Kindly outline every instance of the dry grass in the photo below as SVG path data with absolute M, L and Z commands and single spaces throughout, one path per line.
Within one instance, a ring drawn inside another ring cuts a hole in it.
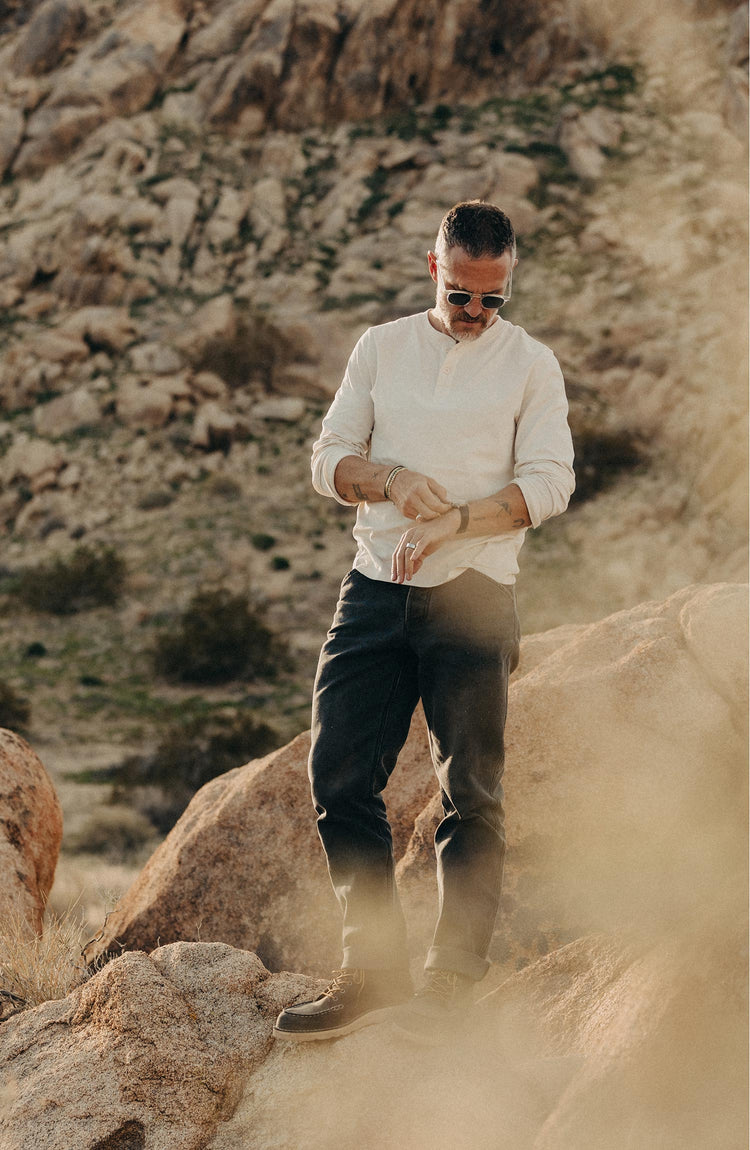
M 31 1008 L 50 1000 L 63 998 L 77 985 L 86 980 L 89 974 L 82 956 L 86 933 L 82 917 L 74 906 L 59 916 L 48 911 L 42 934 L 35 934 L 22 914 L 14 909 L 0 925 L 0 1018 L 7 1017 L 21 1010 Z

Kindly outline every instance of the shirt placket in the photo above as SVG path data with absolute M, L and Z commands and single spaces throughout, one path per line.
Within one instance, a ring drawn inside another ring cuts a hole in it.
M 458 364 L 458 358 L 459 346 L 455 345 L 447 351 L 442 364 L 439 370 L 435 384 L 435 396 L 438 397 L 448 393 L 452 390 L 456 371 Z

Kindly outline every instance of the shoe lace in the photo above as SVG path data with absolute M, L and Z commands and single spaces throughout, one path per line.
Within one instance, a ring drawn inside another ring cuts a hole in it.
M 361 979 L 361 974 L 357 969 L 347 968 L 333 971 L 332 978 L 325 990 L 323 992 L 323 996 L 331 996 L 343 990 L 348 986 L 358 983 Z
M 417 992 L 417 997 L 431 997 L 450 1002 L 453 998 L 456 992 L 459 977 L 456 972 L 444 970 L 434 970 L 428 972 L 426 982 L 423 988 Z

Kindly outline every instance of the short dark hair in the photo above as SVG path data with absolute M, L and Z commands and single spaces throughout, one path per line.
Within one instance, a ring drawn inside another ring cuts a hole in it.
M 495 205 L 479 200 L 460 202 L 453 206 L 442 220 L 436 240 L 436 252 L 458 246 L 464 249 L 471 258 L 500 257 L 508 250 L 515 258 L 516 244 L 515 233 L 511 222 L 504 212 Z

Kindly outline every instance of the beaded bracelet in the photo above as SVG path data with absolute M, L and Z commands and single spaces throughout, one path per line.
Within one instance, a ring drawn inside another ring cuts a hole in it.
M 396 465 L 390 472 L 387 477 L 384 486 L 384 493 L 386 500 L 390 500 L 390 491 L 392 483 L 396 475 L 401 471 L 406 469 L 404 465 Z

